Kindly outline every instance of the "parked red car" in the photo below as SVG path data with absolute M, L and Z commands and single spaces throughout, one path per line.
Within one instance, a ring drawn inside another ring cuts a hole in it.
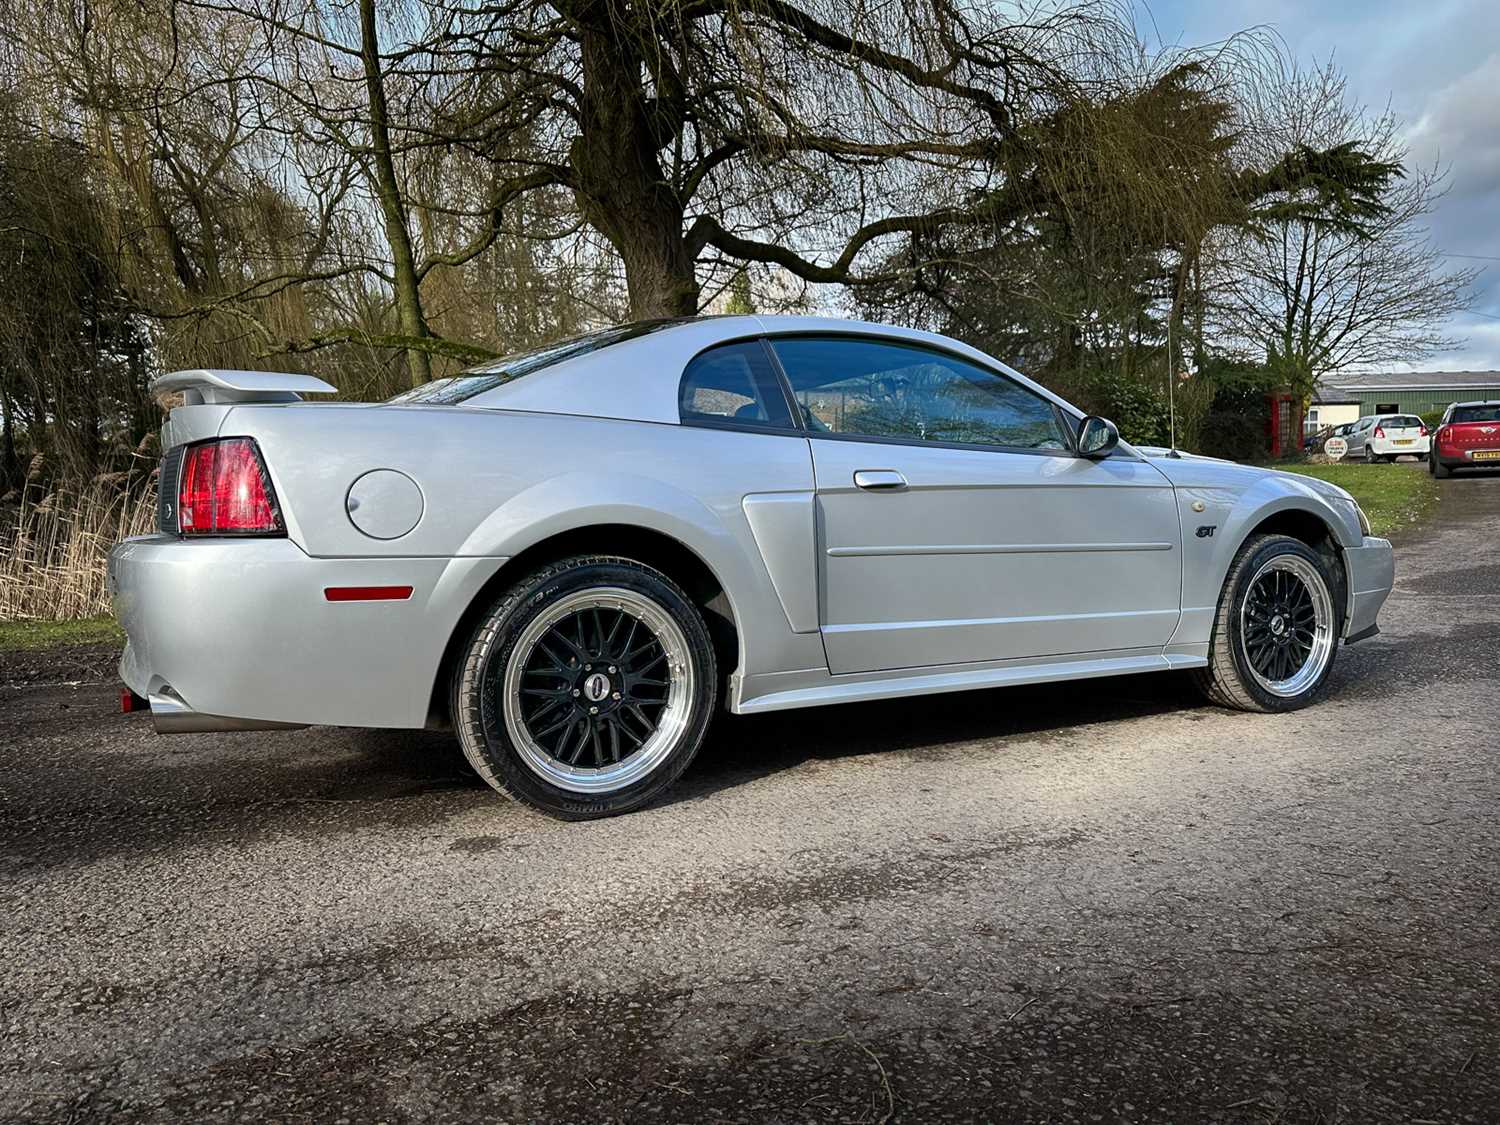
M 1500 468 L 1500 400 L 1450 404 L 1436 430 L 1429 454 L 1429 469 L 1436 478 L 1447 478 L 1454 469 L 1490 465 Z

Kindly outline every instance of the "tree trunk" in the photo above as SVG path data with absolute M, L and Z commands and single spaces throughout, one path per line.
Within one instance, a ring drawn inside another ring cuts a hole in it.
M 376 188 L 393 263 L 395 300 L 401 334 L 413 340 L 430 336 L 423 312 L 420 290 L 405 206 L 397 179 L 390 145 L 389 122 L 377 32 L 374 0 L 360 0 L 361 52 L 368 97 Z M 429 353 L 418 348 L 407 348 L 410 381 L 415 386 L 431 380 Z
M 617 249 L 625 269 L 631 316 L 635 319 L 695 315 L 700 292 L 683 227 L 683 205 L 658 161 L 658 138 L 648 119 L 641 59 L 624 39 L 605 26 L 585 28 L 582 39 L 583 84 L 582 129 L 569 150 L 576 196 L 583 214 Z
M 3 418 L 3 442 L 0 442 L 0 496 L 9 491 L 13 487 L 19 487 L 23 478 L 18 457 L 15 440 L 14 417 L 15 408 L 9 392 L 8 380 L 0 380 L 0 418 Z

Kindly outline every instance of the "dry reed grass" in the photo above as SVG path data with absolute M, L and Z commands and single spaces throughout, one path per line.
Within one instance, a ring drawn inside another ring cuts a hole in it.
M 36 619 L 62 621 L 109 613 L 110 601 L 107 586 L 107 554 L 114 544 L 125 537 L 150 533 L 156 524 L 154 481 L 145 487 L 125 473 L 101 474 L 78 491 L 42 491 L 31 482 L 21 493 L 19 507 L 0 532 L 0 620 Z

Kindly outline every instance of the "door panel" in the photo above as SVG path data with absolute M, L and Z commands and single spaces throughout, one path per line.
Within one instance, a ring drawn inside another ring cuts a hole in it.
M 1147 462 L 1114 457 L 1099 462 L 1056 456 L 814 438 L 813 449 L 819 520 L 820 623 L 832 672 L 845 673 L 1161 646 L 1170 638 L 1179 617 L 1181 566 L 1180 529 L 1173 489 Z M 875 487 L 857 487 L 856 474 L 880 483 Z M 905 486 L 888 484 L 897 473 Z

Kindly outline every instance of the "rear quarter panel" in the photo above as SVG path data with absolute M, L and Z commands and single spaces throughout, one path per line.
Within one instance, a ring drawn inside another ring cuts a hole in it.
M 273 481 L 291 539 L 314 558 L 490 558 L 499 563 L 560 532 L 603 524 L 629 524 L 669 535 L 697 554 L 723 584 L 741 631 L 741 672 L 782 671 L 823 665 L 818 636 L 794 632 L 745 514 L 745 496 L 770 492 L 813 508 L 812 466 L 805 438 L 586 417 L 457 407 L 301 404 L 235 407 L 220 432 L 255 436 Z M 395 540 L 372 539 L 355 528 L 345 507 L 349 488 L 362 474 L 377 468 L 397 469 L 415 481 L 423 492 L 423 515 L 413 531 Z M 808 533 L 804 575 L 778 575 L 782 582 L 815 584 L 815 548 Z

